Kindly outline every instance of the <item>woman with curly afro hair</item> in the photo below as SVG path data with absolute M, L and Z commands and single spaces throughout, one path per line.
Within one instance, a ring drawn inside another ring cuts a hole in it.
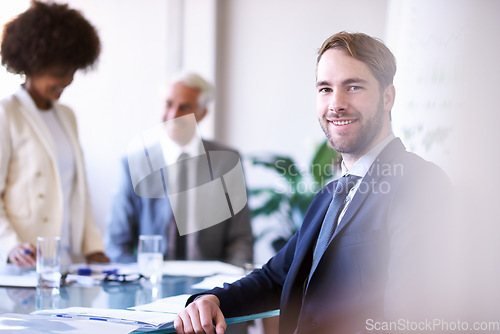
M 29 9 L 14 18 L 4 26 L 0 51 L 1 61 L 8 71 L 23 76 L 24 82 L 14 94 L 0 101 L 0 261 L 13 263 L 23 267 L 35 266 L 37 236 L 60 236 L 63 250 L 62 264 L 67 265 L 72 261 L 109 262 L 104 252 L 102 236 L 94 221 L 89 199 L 82 153 L 77 134 L 76 120 L 72 110 L 57 102 L 65 88 L 72 83 L 75 71 L 91 68 L 95 63 L 100 53 L 100 41 L 95 29 L 80 13 L 64 4 L 48 3 L 33 1 Z

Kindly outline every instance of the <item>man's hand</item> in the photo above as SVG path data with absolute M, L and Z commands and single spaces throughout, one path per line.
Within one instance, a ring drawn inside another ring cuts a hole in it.
M 223 334 L 227 327 L 224 317 L 220 308 L 220 303 L 218 298 L 214 295 L 203 295 L 187 306 L 185 309 L 178 313 L 176 318 L 174 321 L 174 328 L 178 334 L 215 334 Z
M 36 266 L 36 248 L 32 245 L 28 243 L 24 243 L 16 247 L 11 250 L 8 255 L 8 262 L 16 265 L 20 267 L 32 267 Z
M 109 263 L 110 261 L 110 259 L 102 252 L 95 252 L 97 253 L 93 253 L 86 256 L 86 259 L 87 263 Z

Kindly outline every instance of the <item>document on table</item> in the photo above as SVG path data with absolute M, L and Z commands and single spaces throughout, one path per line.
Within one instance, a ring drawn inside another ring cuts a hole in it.
M 197 289 L 201 289 L 205 290 L 210 289 L 217 287 L 223 287 L 225 282 L 226 283 L 232 283 L 236 281 L 245 276 L 245 275 L 242 274 L 238 275 L 229 275 L 217 274 L 219 275 L 215 275 L 208 277 L 207 277 L 200 282 L 196 284 L 192 285 L 192 288 Z
M 20 268 L 13 264 L 2 264 L 0 267 L 0 286 L 21 287 L 33 287 L 33 288 L 37 286 L 37 277 L 34 268 L 30 268 L 26 269 L 24 268 Z
M 34 334 L 47 333 L 51 334 L 62 333 L 92 333 L 123 334 L 132 332 L 139 328 L 139 325 L 135 325 L 112 322 L 101 322 L 75 319 L 71 318 L 51 317 L 28 314 L 19 314 L 8 313 L 0 315 L 0 332 L 4 333 L 19 332 L 25 334 Z
M 163 268 L 163 275 L 176 276 L 203 277 L 218 274 L 234 274 L 238 275 L 244 273 L 244 269 L 240 267 L 219 261 L 164 261 Z
M 37 277 L 35 274 L 15 275 L 4 274 L 0 274 L 0 286 L 21 287 L 30 287 L 35 288 L 37 285 Z
M 184 308 L 187 300 L 190 296 L 189 294 L 184 294 L 160 299 L 154 302 L 142 305 L 128 308 L 137 311 L 147 311 L 160 312 L 171 313 L 176 314 Z
M 172 323 L 175 318 L 176 314 L 172 313 L 150 312 L 116 309 L 105 309 L 81 307 L 70 307 L 62 309 L 42 310 L 32 312 L 33 315 L 53 316 L 61 318 L 70 318 L 94 321 L 122 323 L 133 325 L 137 325 L 142 327 L 157 328 Z

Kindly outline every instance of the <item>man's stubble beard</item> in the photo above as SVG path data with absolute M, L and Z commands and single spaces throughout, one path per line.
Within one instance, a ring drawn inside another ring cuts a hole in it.
M 328 141 L 330 147 L 339 153 L 354 154 L 365 151 L 368 145 L 372 143 L 373 139 L 379 135 L 383 127 L 384 110 L 382 97 L 381 96 L 377 108 L 377 112 L 371 119 L 367 119 L 357 138 L 355 138 L 350 142 L 346 143 L 336 142 L 330 134 L 328 130 L 328 122 L 325 118 L 325 115 L 319 122 L 321 127 Z M 362 115 L 358 117 L 358 121 L 364 121 Z

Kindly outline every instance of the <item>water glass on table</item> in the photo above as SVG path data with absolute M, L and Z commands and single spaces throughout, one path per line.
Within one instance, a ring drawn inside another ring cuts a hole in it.
M 36 271 L 38 279 L 37 287 L 41 288 L 59 288 L 61 279 L 61 244 L 60 237 L 37 237 L 37 244 Z
M 161 280 L 163 273 L 163 258 L 162 247 L 163 237 L 160 235 L 139 235 L 138 252 L 138 265 L 140 273 L 145 277 L 149 279 L 153 282 Z

